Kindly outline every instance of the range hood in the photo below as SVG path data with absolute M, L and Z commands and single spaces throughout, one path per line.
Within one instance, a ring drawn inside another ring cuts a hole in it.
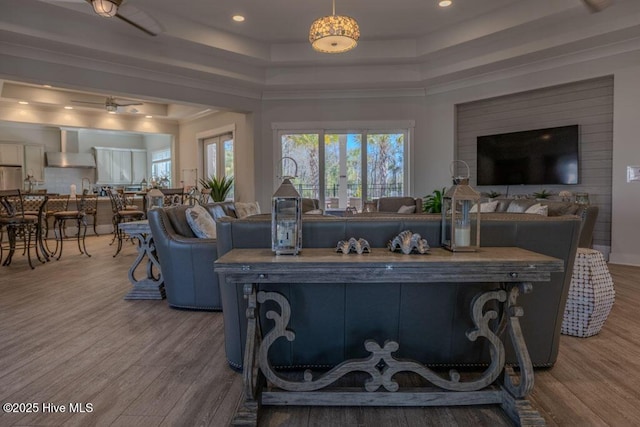
M 61 129 L 60 134 L 61 148 L 61 152 L 47 152 L 46 155 L 47 167 L 70 168 L 96 168 L 96 162 L 93 153 L 80 153 L 78 149 L 79 144 L 78 139 L 78 131 L 76 130 Z
M 47 165 L 48 167 L 71 168 L 96 168 L 96 162 L 92 153 L 62 152 L 46 152 Z

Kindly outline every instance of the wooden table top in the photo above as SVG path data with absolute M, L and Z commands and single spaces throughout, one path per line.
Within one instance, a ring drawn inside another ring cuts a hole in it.
M 299 255 L 276 255 L 269 249 L 233 249 L 215 261 L 215 271 L 222 274 L 247 275 L 258 273 L 271 274 L 269 281 L 276 276 L 308 276 L 300 278 L 306 282 L 339 280 L 341 275 L 345 277 L 366 277 L 368 281 L 382 281 L 394 278 L 410 277 L 414 280 L 429 281 L 433 282 L 442 280 L 481 281 L 479 280 L 502 281 L 549 280 L 549 274 L 564 271 L 564 262 L 560 259 L 515 247 L 482 247 L 476 252 L 453 252 L 440 248 L 431 248 L 428 254 L 416 254 L 406 255 L 383 248 L 372 248 L 371 253 L 359 254 L 341 254 L 330 248 L 313 248 L 303 249 Z

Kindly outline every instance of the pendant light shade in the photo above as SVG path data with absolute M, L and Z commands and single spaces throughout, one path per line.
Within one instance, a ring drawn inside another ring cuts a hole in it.
M 309 33 L 309 40 L 315 50 L 324 53 L 340 53 L 348 51 L 356 47 L 360 34 L 359 26 L 353 18 L 346 16 L 335 15 L 335 0 L 333 0 L 333 14 L 330 16 L 326 16 L 318 19 L 312 23 Z

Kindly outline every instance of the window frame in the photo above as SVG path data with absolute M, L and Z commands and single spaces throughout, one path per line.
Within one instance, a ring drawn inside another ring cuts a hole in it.
M 366 199 L 368 179 L 366 167 L 368 135 L 384 133 L 404 134 L 403 161 L 403 194 L 408 195 L 413 193 L 412 166 L 412 142 L 415 125 L 415 121 L 367 121 L 363 122 L 285 122 L 272 124 L 274 162 L 273 167 L 274 175 L 273 187 L 274 191 L 280 184 L 281 166 L 280 162 L 283 156 L 281 143 L 283 135 L 294 134 L 317 134 L 319 143 L 318 152 L 320 169 L 319 178 L 319 196 L 321 205 L 325 207 L 325 152 L 324 148 L 325 134 L 361 134 L 362 146 L 362 158 L 361 162 L 362 172 L 363 203 Z

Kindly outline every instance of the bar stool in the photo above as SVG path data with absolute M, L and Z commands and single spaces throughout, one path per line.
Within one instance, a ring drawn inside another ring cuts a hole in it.
M 85 197 L 85 212 L 87 217 L 90 216 L 92 217 L 92 227 L 95 235 L 99 236 L 96 229 L 97 221 L 98 198 L 98 194 L 87 194 L 83 197 Z M 76 195 L 76 204 L 79 210 L 79 200 L 82 196 Z
M 86 248 L 85 240 L 87 228 L 85 205 L 87 196 L 86 189 L 81 196 L 76 210 L 57 211 L 53 214 L 54 220 L 54 233 L 56 237 L 56 248 L 53 254 L 58 261 L 61 258 L 63 250 L 63 241 L 73 239 L 65 236 L 66 222 L 70 220 L 75 222 L 77 226 L 77 233 L 75 237 L 80 253 L 91 257 Z

